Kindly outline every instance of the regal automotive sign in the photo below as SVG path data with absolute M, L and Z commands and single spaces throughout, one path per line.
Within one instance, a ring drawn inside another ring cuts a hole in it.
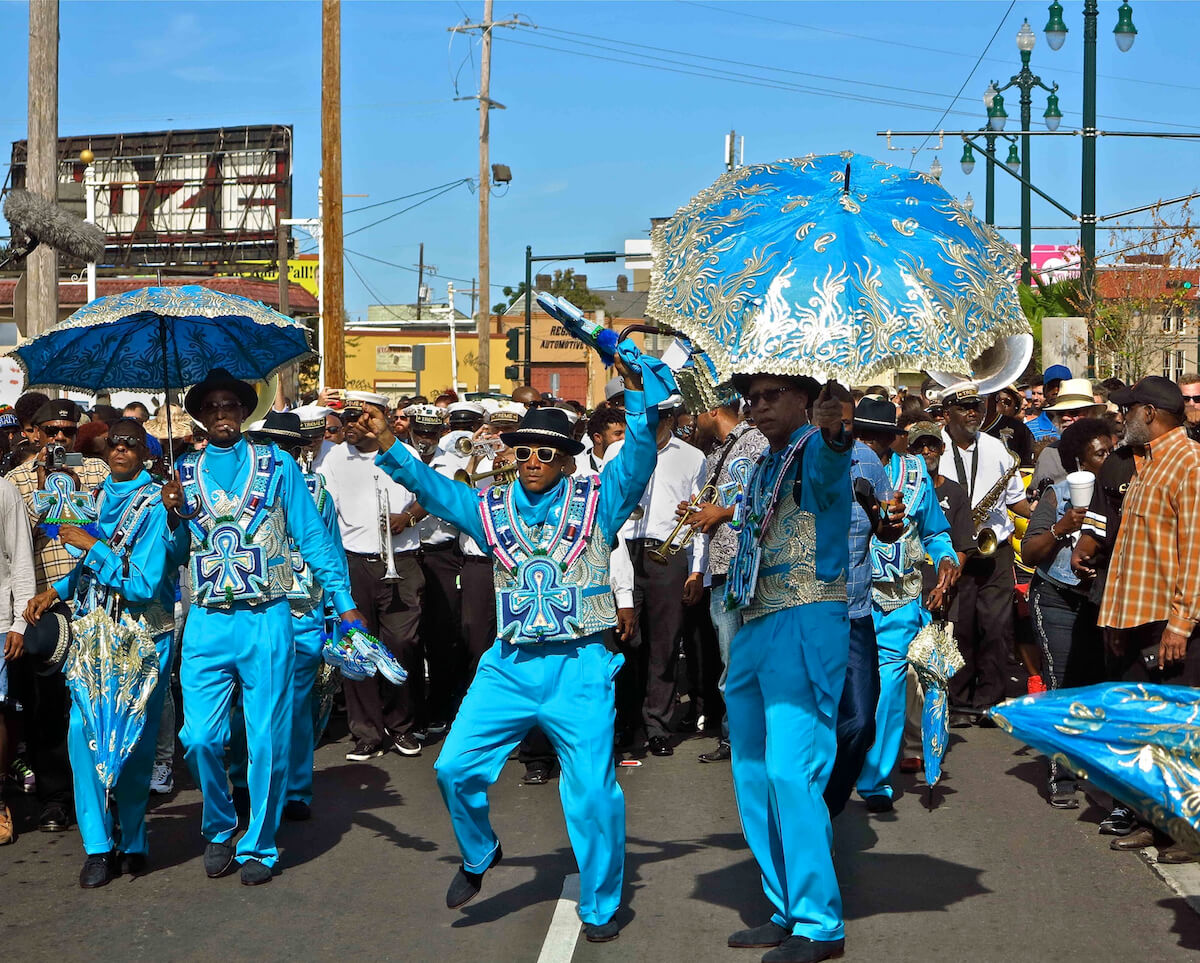
M 66 137 L 59 139 L 59 202 L 82 216 L 85 204 L 84 165 L 78 156 L 85 148 L 93 151 L 96 188 L 96 222 L 108 237 L 105 263 L 120 267 L 191 264 L 218 265 L 277 258 L 276 227 L 279 218 L 290 216 L 291 127 L 262 125 L 211 129 Z M 26 141 L 13 143 L 12 172 L 14 186 L 25 186 Z

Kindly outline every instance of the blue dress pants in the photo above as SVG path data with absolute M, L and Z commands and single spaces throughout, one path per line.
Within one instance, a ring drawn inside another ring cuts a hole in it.
M 147 854 L 145 819 L 151 777 L 164 698 L 170 687 L 172 632 L 155 637 L 159 668 L 158 680 L 146 706 L 144 728 L 136 745 L 124 762 L 113 791 L 116 815 L 120 828 L 119 841 L 114 838 L 114 816 L 95 770 L 95 757 L 89 745 L 80 711 L 72 697 L 68 736 L 68 750 L 74 781 L 76 817 L 86 853 L 90 855 L 104 854 L 118 848 L 123 853 Z
M 248 752 L 247 782 L 251 808 L 248 828 L 238 843 L 236 857 L 240 864 L 252 858 L 272 867 L 277 859 L 275 835 L 281 817 L 287 785 L 292 721 L 292 691 L 295 657 L 291 612 L 286 597 L 253 607 L 238 602 L 229 610 L 194 606 L 189 613 L 182 644 L 181 682 L 185 720 L 180 736 L 188 766 L 203 795 L 202 834 L 208 842 L 229 842 L 237 830 L 237 818 L 226 777 L 225 748 L 230 739 L 230 712 L 235 686 L 240 686 Z
M 849 621 L 845 602 L 819 602 L 782 610 L 746 622 L 733 641 L 725 698 L 729 717 L 734 785 L 744 834 L 761 872 L 764 891 L 775 910 L 772 921 L 796 935 L 820 942 L 844 938 L 841 898 L 832 859 L 832 826 L 823 795 L 837 750 L 836 723 L 849 650 Z
M 317 715 L 315 685 L 317 673 L 322 663 L 322 651 L 325 635 L 325 620 L 321 606 L 301 617 L 293 617 L 293 629 L 295 645 L 295 662 L 292 691 L 293 696 L 291 740 L 285 801 L 301 801 L 311 804 L 313 779 L 313 756 L 316 742 L 315 721 Z
M 919 598 L 887 613 L 874 604 L 871 612 L 875 623 L 879 658 L 880 692 L 875 721 L 876 736 L 857 783 L 857 788 L 861 796 L 885 795 L 890 798 L 895 794 L 888 780 L 899 756 L 903 736 L 907 701 L 908 653 L 911 643 L 920 630 L 933 619 Z
M 535 724 L 551 741 L 561 766 L 560 796 L 568 833 L 580 873 L 579 917 L 586 923 L 601 924 L 610 920 L 619 906 L 624 869 L 625 805 L 612 762 L 615 719 L 615 677 L 624 657 L 609 652 L 596 635 L 578 641 L 519 646 L 500 640 L 484 653 L 434 768 L 466 869 L 481 873 L 492 864 L 499 843 L 489 821 L 488 789 L 497 778 L 511 751 Z

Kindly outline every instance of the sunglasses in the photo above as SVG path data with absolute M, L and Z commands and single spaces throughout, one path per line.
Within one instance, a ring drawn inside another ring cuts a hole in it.
M 529 446 L 517 446 L 513 449 L 516 462 L 524 463 L 528 461 L 535 455 L 538 461 L 543 464 L 549 464 L 559 455 L 559 451 L 553 447 L 543 446 L 534 448 Z
M 114 449 L 122 447 L 130 451 L 134 451 L 143 444 L 141 439 L 125 435 L 109 435 L 106 440 L 109 448 Z
M 983 401 L 972 401 L 970 402 L 958 402 L 951 405 L 950 407 L 965 411 L 978 411 L 982 409 L 983 405 Z
M 1184 404 L 1190 403 L 1200 405 L 1200 395 L 1189 395 L 1185 394 L 1181 396 L 1183 397 Z
M 915 454 L 926 451 L 932 451 L 939 452 L 945 449 L 942 441 L 927 437 L 918 439 L 909 445 L 908 451 Z
M 236 415 L 243 410 L 243 405 L 237 401 L 230 402 L 219 402 L 207 403 L 201 406 L 200 411 L 201 415 L 218 415 L 231 414 Z
M 746 401 L 751 407 L 756 407 L 761 401 L 769 405 L 774 403 L 786 393 L 793 389 L 789 386 L 779 386 L 747 394 L 744 396 Z
M 78 430 L 76 426 L 44 425 L 40 427 L 43 432 L 51 437 L 59 435 L 70 438 L 75 437 Z

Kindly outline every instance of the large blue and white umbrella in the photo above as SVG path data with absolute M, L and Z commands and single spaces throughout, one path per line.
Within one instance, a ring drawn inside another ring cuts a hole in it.
M 884 370 L 899 366 L 969 372 L 972 361 L 1002 338 L 1030 332 L 1018 298 L 1019 255 L 993 228 L 974 218 L 933 177 L 849 152 L 740 167 L 724 174 L 652 233 L 653 270 L 647 315 L 688 335 L 713 361 L 721 378 L 758 372 L 864 382 Z
M 172 287 L 150 287 L 96 299 L 44 333 L 9 351 L 26 375 L 27 387 L 43 386 L 95 393 L 107 389 L 152 392 L 185 388 L 202 381 L 211 368 L 222 367 L 243 380 L 265 380 L 285 366 L 311 355 L 306 328 L 300 323 L 254 300 L 196 285 Z

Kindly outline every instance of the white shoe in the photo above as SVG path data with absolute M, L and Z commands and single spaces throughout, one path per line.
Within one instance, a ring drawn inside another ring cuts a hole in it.
M 156 794 L 170 794 L 173 789 L 173 774 L 172 765 L 165 763 L 157 763 L 153 766 L 149 790 Z

